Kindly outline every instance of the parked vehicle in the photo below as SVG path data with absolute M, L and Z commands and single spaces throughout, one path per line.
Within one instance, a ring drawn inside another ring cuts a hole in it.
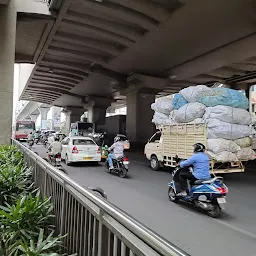
M 226 195 L 228 192 L 228 188 L 223 182 L 223 177 L 215 177 L 208 180 L 198 180 L 191 184 L 188 180 L 187 187 L 187 195 L 184 196 L 180 196 L 177 191 L 179 191 L 179 181 L 178 177 L 181 171 L 185 171 L 190 172 L 192 167 L 184 168 L 176 167 L 172 173 L 173 180 L 168 184 L 169 187 L 168 192 L 169 200 L 176 203 L 180 200 L 184 201 L 202 209 L 210 216 L 214 218 L 219 217 L 221 213 L 221 209 L 224 209 L 224 205 L 226 202 Z
M 106 163 L 106 168 L 107 172 L 112 173 L 118 174 L 120 176 L 118 177 L 124 178 L 126 177 L 129 169 L 129 165 L 130 163 L 128 157 L 124 156 L 125 157 L 116 158 L 118 159 L 113 159 L 113 167 L 115 168 L 111 169 L 109 168 L 109 164 L 107 160 Z M 109 149 L 105 148 L 105 151 L 108 152 L 108 150 Z
M 156 171 L 165 166 L 168 167 L 176 167 L 175 155 L 179 155 L 181 158 L 186 159 L 190 157 L 193 153 L 193 144 L 197 143 L 201 143 L 207 145 L 206 139 L 207 137 L 207 127 L 203 124 L 179 124 L 177 125 L 167 125 L 161 126 L 159 131 L 158 131 L 150 138 L 148 142 L 145 146 L 144 153 L 147 159 L 150 160 L 150 165 L 152 169 Z M 211 158 L 211 173 L 229 173 L 244 172 L 244 168 L 241 161 L 233 162 L 218 162 Z
M 61 158 L 64 159 L 66 164 L 69 165 L 75 162 L 100 162 L 101 160 L 101 153 L 100 148 L 94 141 L 94 140 L 89 137 L 86 137 L 77 136 L 73 137 L 67 137 L 60 143 L 62 143 L 62 147 Z

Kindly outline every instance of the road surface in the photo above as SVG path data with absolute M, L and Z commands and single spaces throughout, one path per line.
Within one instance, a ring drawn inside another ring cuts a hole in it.
M 104 166 L 96 166 L 92 164 L 82 164 L 68 167 L 63 163 L 64 168 L 72 179 L 81 185 L 86 186 L 98 186 L 104 189 L 108 196 L 108 200 L 119 207 L 162 236 L 187 252 L 193 256 L 214 256 L 218 255 L 233 256 L 242 256 L 240 255 L 252 256 L 256 256 L 256 173 L 231 174 L 225 177 L 225 182 L 229 188 L 226 208 L 221 219 L 213 219 L 203 214 L 199 210 L 185 204 L 174 204 L 168 200 L 167 189 L 167 184 L 171 177 L 170 173 L 166 171 L 155 172 L 150 169 L 142 157 L 134 156 L 131 159 L 129 177 L 125 179 L 119 178 L 118 176 L 109 174 L 105 172 Z M 33 150 L 36 151 L 43 157 L 45 156 L 45 150 L 41 145 L 36 145 Z

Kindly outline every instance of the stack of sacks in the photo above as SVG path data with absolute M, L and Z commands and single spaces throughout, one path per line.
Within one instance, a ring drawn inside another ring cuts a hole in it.
M 156 124 L 157 125 L 167 125 L 171 124 L 169 118 L 170 113 L 173 109 L 173 101 L 172 99 L 167 97 L 164 97 L 157 100 L 156 101 L 156 102 L 151 105 L 152 110 L 154 110 L 155 111 L 152 122 Z
M 205 113 L 203 117 L 204 122 L 207 123 L 207 134 L 208 140 L 207 145 L 209 154 L 218 161 L 222 162 L 226 161 L 249 160 L 255 159 L 255 153 L 251 148 L 251 142 L 249 137 L 256 131 L 250 126 L 256 122 L 255 117 L 250 114 L 246 109 L 248 109 L 248 99 L 241 93 L 235 90 L 224 88 L 205 88 L 204 86 L 200 86 L 200 90 L 192 90 L 193 87 L 184 89 L 183 96 L 186 100 L 190 99 L 191 100 L 200 102 L 206 106 Z
M 196 123 L 207 123 L 207 136 L 208 140 L 207 144 L 208 152 L 214 159 L 221 162 L 243 160 L 251 160 L 256 158 L 255 153 L 251 148 L 251 141 L 250 136 L 256 132 L 251 125 L 256 123 L 256 119 L 247 111 L 248 107 L 248 100 L 243 93 L 227 88 L 210 88 L 204 85 L 199 85 L 197 86 L 191 86 L 180 91 L 169 104 L 173 105 L 165 113 L 165 119 L 157 120 L 159 124 Z M 154 115 L 158 115 L 156 111 Z M 169 111 L 169 117 L 167 117 Z

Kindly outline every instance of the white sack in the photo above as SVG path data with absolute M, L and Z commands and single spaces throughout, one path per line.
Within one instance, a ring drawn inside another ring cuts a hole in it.
M 234 140 L 235 143 L 242 148 L 250 147 L 252 144 L 252 139 L 249 137 L 245 137 L 243 138 L 242 138 Z
M 177 110 L 172 112 L 171 113 L 170 118 L 171 118 L 177 122 L 180 123 L 187 123 L 193 121 L 194 119 L 201 118 L 203 117 L 205 110 L 206 106 L 200 103 L 196 102 L 194 103 L 189 103 L 183 106 Z
M 252 116 L 247 110 L 239 108 L 233 108 L 229 106 L 218 105 L 218 106 L 213 107 L 209 107 L 205 109 L 204 119 L 218 119 L 225 122 L 235 124 L 242 124 L 247 125 L 255 123 L 255 117 Z
M 153 118 L 152 122 L 156 124 L 162 125 L 166 123 L 164 123 L 165 121 L 163 120 L 168 120 L 169 116 L 165 114 L 157 112 L 155 112 Z
M 221 139 L 208 139 L 207 142 L 207 149 L 212 152 L 216 154 L 226 151 L 231 152 L 236 152 L 242 149 L 234 142 L 230 140 L 223 139 L 219 138 Z
M 208 91 L 212 90 L 212 89 L 204 85 L 198 85 L 196 86 L 192 86 L 182 89 L 179 93 L 189 102 L 197 102 L 199 98 L 200 98 L 202 93 Z
M 162 113 L 156 112 L 154 113 L 156 114 L 154 114 L 152 122 L 156 124 L 157 125 L 173 125 L 178 123 L 174 121 L 175 120 L 170 119 L 168 115 Z
M 210 157 L 219 162 L 234 162 L 238 161 L 238 160 L 237 156 L 233 153 L 232 152 L 224 151 L 220 153 L 216 154 L 210 151 L 207 151 L 207 152 L 210 156 Z
M 239 160 L 243 160 L 247 161 L 248 160 L 252 160 L 256 159 L 255 151 L 250 148 L 242 148 L 240 151 L 236 152 L 236 155 Z
M 157 112 L 168 114 L 173 110 L 173 101 L 172 99 L 167 97 L 165 97 L 157 99 L 155 103 L 151 104 L 152 111 L 153 110 Z
M 197 118 L 192 121 L 187 123 L 188 124 L 200 124 L 204 123 L 204 120 L 201 118 Z
M 253 134 L 256 132 L 253 128 L 247 125 L 230 124 L 230 123 L 223 122 L 217 119 L 211 119 L 207 121 L 207 128 L 208 126 L 207 133 L 207 138 L 212 139 L 222 138 L 225 139 L 233 140 L 249 136 Z

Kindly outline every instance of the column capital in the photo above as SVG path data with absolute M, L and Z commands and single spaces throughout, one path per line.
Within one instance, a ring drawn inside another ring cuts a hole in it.
M 156 77 L 139 74 L 133 74 L 128 77 L 126 81 L 128 85 L 128 88 L 121 90 L 120 89 L 120 94 L 125 96 L 130 94 L 133 93 L 139 93 L 156 94 L 162 90 L 167 86 L 171 83 L 170 82 L 169 79 Z

